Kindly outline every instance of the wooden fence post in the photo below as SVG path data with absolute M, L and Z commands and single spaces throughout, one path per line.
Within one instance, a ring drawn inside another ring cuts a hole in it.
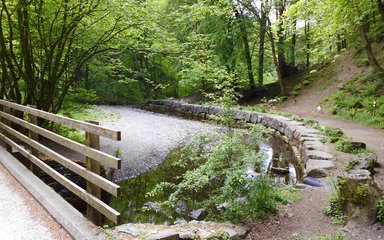
M 8 113 L 6 114 L 11 114 L 12 116 L 12 112 L 11 108 L 7 107 L 8 106 L 3 106 L 3 112 Z M 10 127 L 11 127 L 11 121 L 10 121 L 6 119 L 2 119 L 2 122 L 6 125 Z M 6 148 L 6 150 L 11 153 L 12 153 L 12 146 L 6 143 L 5 142 Z M 12 137 L 9 133 L 5 133 L 5 137 L 6 136 L 11 138 Z
M 102 225 L 104 219 L 103 215 L 87 203 L 87 216 L 95 225 L 100 226 Z M 100 140 L 99 136 L 88 132 L 86 132 L 86 145 L 90 147 L 95 149 L 100 150 Z M 86 158 L 86 168 L 99 175 L 101 174 L 101 167 L 99 162 L 91 158 L 87 157 Z M 87 192 L 91 193 L 94 196 L 99 199 L 101 199 L 101 188 L 92 183 L 88 181 L 87 182 Z M 99 123 L 94 121 L 86 121 L 88 122 L 97 125 L 99 125 Z
M 33 124 L 37 126 L 38 124 L 38 117 L 34 115 L 30 114 L 28 114 L 28 121 Z M 29 137 L 34 140 L 38 142 L 38 135 L 37 133 L 30 130 L 29 131 Z M 35 149 L 33 148 L 29 149 L 31 150 L 32 154 L 38 157 L 39 152 Z M 33 173 L 34 169 L 34 165 L 31 161 L 30 163 L 29 168 Z M 28 105 L 29 107 L 36 108 L 36 107 L 32 105 Z

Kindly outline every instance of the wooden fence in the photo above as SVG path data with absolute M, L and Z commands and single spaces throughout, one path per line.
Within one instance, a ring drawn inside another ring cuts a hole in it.
M 121 132 L 111 129 L 99 126 L 97 122 L 83 122 L 62 116 L 39 110 L 33 107 L 16 104 L 5 100 L 0 100 L 0 115 L 1 119 L 0 126 L 1 131 L 0 138 L 5 142 L 8 152 L 16 151 L 20 153 L 32 163 L 37 166 L 62 185 L 87 203 L 87 217 L 98 225 L 102 224 L 102 215 L 114 222 L 118 224 L 120 214 L 101 200 L 101 189 L 115 196 L 118 196 L 121 188 L 116 184 L 100 176 L 101 166 L 117 169 L 121 168 L 121 160 L 118 158 L 100 151 L 100 145 L 99 138 L 103 137 L 118 141 L 121 141 Z M 39 118 L 84 131 L 86 136 L 86 144 L 81 144 L 38 126 Z M 85 167 L 58 153 L 39 142 L 39 135 L 60 145 L 73 150 L 85 156 Z M 55 161 L 85 179 L 88 184 L 85 190 L 58 172 L 42 160 L 42 155 Z M 19 116 L 27 117 L 28 121 L 25 120 Z M 22 129 L 25 131 L 15 130 L 17 129 Z M 27 145 L 27 148 L 22 145 Z

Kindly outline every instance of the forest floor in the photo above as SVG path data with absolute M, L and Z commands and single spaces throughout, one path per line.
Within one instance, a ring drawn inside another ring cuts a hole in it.
M 346 136 L 351 138 L 355 141 L 366 143 L 367 148 L 374 150 L 378 157 L 378 161 L 380 165 L 374 177 L 379 184 L 384 187 L 384 130 L 371 128 L 363 125 L 333 118 L 323 105 L 320 112 L 317 107 L 322 104 L 322 100 L 329 95 L 337 91 L 341 85 L 350 79 L 363 73 L 366 69 L 357 67 L 354 63 L 353 59 L 353 55 L 351 51 L 347 51 L 340 55 L 333 63 L 317 72 L 315 77 L 310 85 L 300 91 L 297 97 L 291 98 L 277 108 L 278 110 L 291 113 L 299 116 L 316 120 L 322 125 L 325 126 L 342 129 Z M 338 226 L 334 225 L 329 217 L 325 216 L 324 211 L 331 193 L 331 189 L 321 188 L 313 188 L 309 189 L 301 190 L 302 199 L 285 208 L 276 216 L 261 224 L 256 222 L 252 224 L 253 227 L 249 239 L 313 239 L 319 236 L 332 235 L 338 230 L 346 235 L 346 239 L 370 239 L 375 240 L 384 239 L 384 226 L 380 224 L 376 224 L 372 226 L 358 226 L 351 224 L 344 226 Z M 338 152 L 330 145 L 337 159 L 336 168 L 329 173 L 331 179 L 342 173 L 350 156 L 344 153 Z

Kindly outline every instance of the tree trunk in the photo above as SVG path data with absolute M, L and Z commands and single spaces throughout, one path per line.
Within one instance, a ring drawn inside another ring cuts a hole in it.
M 307 69 L 310 65 L 310 50 L 309 35 L 310 27 L 309 22 L 305 22 L 305 31 L 306 47 L 306 63 Z
M 261 14 L 260 23 L 259 42 L 259 49 L 258 76 L 258 83 L 260 86 L 263 85 L 263 79 L 264 65 L 265 45 L 265 37 L 267 28 L 266 21 L 266 16 L 264 11 L 262 10 Z
M 278 22 L 277 29 L 277 36 L 278 40 L 277 45 L 277 55 L 279 64 L 278 65 L 283 78 L 290 74 L 286 73 L 287 67 L 287 65 L 285 56 L 284 43 L 283 24 L 281 17 L 282 16 L 284 12 L 284 7 L 281 2 L 277 7 L 277 12 L 276 17 Z
M 292 36 L 291 49 L 290 47 L 291 52 L 290 55 L 291 53 L 290 60 L 290 65 L 295 66 L 295 56 L 296 40 L 296 28 L 297 20 L 295 19 L 293 23 Z
M 250 91 L 251 95 L 254 91 L 255 89 L 255 84 L 253 72 L 252 63 L 252 59 L 250 51 L 249 44 L 248 36 L 246 26 L 245 27 L 244 15 L 242 14 L 237 13 L 236 15 L 240 15 L 241 21 L 240 26 L 240 30 L 241 32 L 244 45 L 244 55 L 246 62 L 247 66 L 247 70 L 250 86 Z
M 286 88 L 282 73 L 281 68 L 281 66 L 279 66 L 279 62 L 277 56 L 276 58 L 276 53 L 275 40 L 270 26 L 272 26 L 268 18 L 269 28 L 268 35 L 270 40 L 272 53 L 272 56 L 276 71 L 280 88 L 281 94 L 282 96 L 286 96 Z
M 372 49 L 370 40 L 368 39 L 367 32 L 367 24 L 365 20 L 364 22 L 359 25 L 359 31 L 360 39 L 362 43 L 362 46 L 366 54 L 370 65 L 373 69 L 375 72 L 379 72 L 384 73 L 384 69 L 381 67 L 376 58 L 374 54 Z
M 381 15 L 381 20 L 384 21 L 384 5 L 382 1 L 383 0 L 377 0 L 377 4 L 379 11 Z

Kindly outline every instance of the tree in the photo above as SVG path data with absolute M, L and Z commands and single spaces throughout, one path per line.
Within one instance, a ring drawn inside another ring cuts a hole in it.
M 100 53 L 115 49 L 111 42 L 118 36 L 130 27 L 136 24 L 126 20 L 128 12 L 121 9 L 133 8 L 129 1 L 124 3 L 117 0 L 106 3 L 100 0 L 84 0 L 80 1 L 70 0 L 35 0 L 31 1 L 23 0 L 13 1 L 1 0 L 0 21 L 0 58 L 2 79 L 1 86 L 1 97 L 23 104 L 31 104 L 40 109 L 53 112 L 58 112 L 69 89 L 81 76 L 86 63 L 94 56 Z M 125 8 L 120 4 L 125 4 Z

